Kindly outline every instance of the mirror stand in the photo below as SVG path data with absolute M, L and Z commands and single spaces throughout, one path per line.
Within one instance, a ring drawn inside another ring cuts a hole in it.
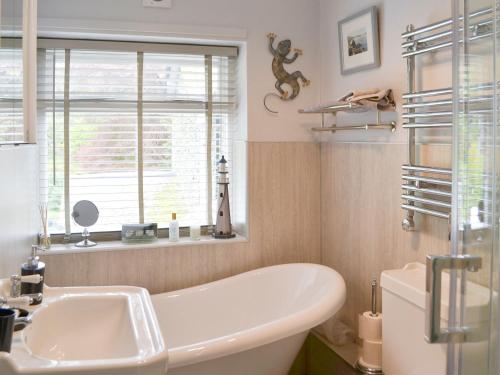
M 88 228 L 84 228 L 84 229 L 82 233 L 83 240 L 74 245 L 77 247 L 81 247 L 83 248 L 96 246 L 97 244 L 94 242 L 89 240 L 90 234 Z

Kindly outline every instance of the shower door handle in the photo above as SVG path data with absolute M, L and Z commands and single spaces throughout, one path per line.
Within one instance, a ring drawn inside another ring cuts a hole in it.
M 445 329 L 441 329 L 441 289 L 442 271 L 446 269 L 463 270 L 474 272 L 478 271 L 481 267 L 482 262 L 480 257 L 468 255 L 450 256 L 440 256 L 428 255 L 426 259 L 426 315 L 425 338 L 427 342 L 433 343 L 461 342 L 465 341 L 466 328 L 462 327 L 449 327 Z

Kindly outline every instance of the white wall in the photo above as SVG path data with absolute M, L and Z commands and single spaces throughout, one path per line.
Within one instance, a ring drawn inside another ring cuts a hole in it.
M 129 30 L 134 27 L 138 33 L 154 30 L 156 34 L 173 35 L 203 39 L 210 38 L 232 40 L 236 42 L 245 42 L 247 47 L 248 91 L 248 141 L 307 141 L 312 139 L 307 126 L 311 124 L 311 118 L 296 113 L 299 108 L 315 104 L 319 98 L 320 79 L 318 66 L 319 0 L 252 0 L 173 0 L 173 9 L 159 9 L 143 8 L 141 0 L 39 0 L 40 25 L 70 25 L 74 29 L 79 27 L 114 30 Z M 288 66 L 288 70 L 301 70 L 312 81 L 312 85 L 302 90 L 301 94 L 295 101 L 287 103 L 272 102 L 273 106 L 281 112 L 276 116 L 265 111 L 262 101 L 265 94 L 274 91 L 275 80 L 271 70 L 272 57 L 267 48 L 267 39 L 265 35 L 269 32 L 274 32 L 283 38 L 291 38 L 294 47 L 303 49 L 304 55 L 293 64 Z
M 37 170 L 38 165 L 37 161 L 38 153 L 36 146 L 29 145 L 16 147 L 12 146 L 0 146 L 0 278 L 4 278 L 16 273 L 20 273 L 20 266 L 30 254 L 31 246 L 35 241 L 38 228 L 37 220 L 38 216 L 38 199 Z
M 401 94 L 407 90 L 406 71 L 406 62 L 401 56 L 401 35 L 409 23 L 418 27 L 450 17 L 452 0 L 419 0 L 386 0 L 382 1 L 364 0 L 354 1 L 332 0 L 320 0 L 321 76 L 321 100 L 326 101 L 337 98 L 354 89 L 371 88 L 393 88 L 398 107 L 398 113 L 401 113 Z M 343 19 L 359 11 L 374 5 L 378 7 L 379 13 L 380 47 L 381 67 L 343 76 L 340 72 L 338 32 L 338 21 Z M 451 86 L 451 50 L 421 56 L 417 60 L 417 89 L 428 89 Z M 406 131 L 400 128 L 402 118 L 398 117 L 398 129 L 394 135 L 388 132 L 373 132 L 368 134 L 359 132 L 339 133 L 324 140 L 347 141 L 380 141 L 394 143 L 406 143 Z M 359 116 L 350 114 L 340 114 L 339 124 L 357 120 Z M 446 137 L 436 137 L 427 140 L 447 141 Z M 394 115 L 385 113 L 383 118 L 392 119 Z M 374 115 L 361 117 L 374 120 Z
M 146 32 L 171 36 L 226 40 L 234 43 L 245 42 L 247 46 L 248 92 L 248 141 L 297 141 L 320 140 L 311 136 L 308 127 L 319 124 L 319 117 L 312 115 L 298 115 L 295 110 L 324 101 L 335 99 L 352 89 L 374 87 L 394 89 L 400 114 L 401 95 L 406 89 L 406 63 L 401 57 L 401 34 L 409 23 L 413 23 L 416 27 L 449 17 L 451 13 L 451 1 L 373 0 L 348 1 L 344 0 L 253 0 L 173 0 L 173 9 L 155 9 L 142 7 L 140 0 L 39 0 L 39 16 L 46 21 L 40 23 L 64 26 L 129 31 L 135 28 L 137 33 Z M 338 21 L 356 12 L 373 5 L 378 7 L 380 15 L 381 67 L 345 76 L 340 75 L 338 39 Z M 302 90 L 301 97 L 290 103 L 270 102 L 280 110 L 280 115 L 269 114 L 263 109 L 262 100 L 265 94 L 274 90 L 274 78 L 270 70 L 271 56 L 267 50 L 265 33 L 272 31 L 283 37 L 291 37 L 295 47 L 302 48 L 305 53 L 295 64 L 287 67 L 291 70 L 301 69 L 312 81 L 312 86 Z M 417 80 L 417 86 L 423 89 L 451 85 L 450 51 L 427 55 L 418 59 L 418 70 L 427 72 Z M 396 133 L 373 132 L 367 135 L 358 132 L 340 133 L 322 140 L 353 141 L 376 141 L 396 143 L 405 142 L 405 133 L 400 127 Z M 339 123 L 358 122 L 366 120 L 373 121 L 373 116 L 339 115 Z M 426 139 L 442 142 L 449 140 L 440 133 L 430 132 L 434 136 Z M 401 121 L 397 114 L 385 114 L 384 119 Z

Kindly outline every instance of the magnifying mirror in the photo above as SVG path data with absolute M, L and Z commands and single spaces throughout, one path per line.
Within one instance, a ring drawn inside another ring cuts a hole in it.
M 99 216 L 99 212 L 97 206 L 93 203 L 87 200 L 83 200 L 78 202 L 74 205 L 73 210 L 71 215 L 76 223 L 84 228 L 82 233 L 83 241 L 79 242 L 74 246 L 81 247 L 91 247 L 96 246 L 96 243 L 89 240 L 90 234 L 88 227 L 94 225 L 97 221 Z

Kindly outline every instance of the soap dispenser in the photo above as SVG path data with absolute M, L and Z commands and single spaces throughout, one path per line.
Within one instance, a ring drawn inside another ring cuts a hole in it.
M 21 285 L 21 294 L 34 294 L 43 293 L 43 289 L 44 281 L 43 281 L 45 270 L 45 263 L 40 261 L 38 256 L 36 254 L 38 247 L 35 245 L 32 246 L 32 252 L 26 263 L 23 264 L 21 270 L 21 275 L 24 276 L 37 274 L 43 277 L 39 284 L 23 283 Z M 41 300 L 34 303 L 37 304 L 41 303 Z

